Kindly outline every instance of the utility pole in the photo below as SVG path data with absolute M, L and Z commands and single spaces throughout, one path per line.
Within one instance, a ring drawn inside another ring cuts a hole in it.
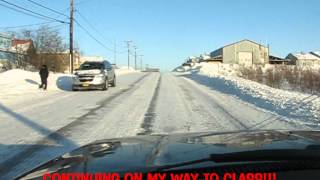
M 143 62 L 142 59 L 144 55 L 140 55 L 140 70 L 142 71 L 143 70 L 142 67 Z
M 127 43 L 128 53 L 128 70 L 130 66 L 130 43 L 133 41 L 124 41 Z
M 70 14 L 69 31 L 70 34 L 69 39 L 70 40 L 69 45 L 70 61 L 70 73 L 73 74 L 73 62 L 74 58 L 73 49 L 73 22 L 74 6 L 74 0 L 70 0 Z
M 138 48 L 135 46 L 134 45 L 135 53 L 135 70 L 137 70 L 137 52 L 136 52 Z

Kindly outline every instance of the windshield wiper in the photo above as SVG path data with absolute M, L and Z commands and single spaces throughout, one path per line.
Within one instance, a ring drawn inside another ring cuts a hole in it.
M 183 162 L 175 164 L 171 164 L 162 166 L 157 166 L 155 171 L 160 171 L 168 169 L 180 167 L 197 164 L 205 162 L 225 163 L 242 162 L 254 162 L 277 161 L 320 161 L 320 150 L 316 149 L 271 149 L 269 150 L 261 150 L 245 151 L 229 153 L 221 154 L 210 154 L 208 158 L 205 158 L 192 161 Z

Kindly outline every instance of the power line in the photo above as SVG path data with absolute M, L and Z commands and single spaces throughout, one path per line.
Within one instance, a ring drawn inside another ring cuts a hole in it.
M 54 20 L 61 23 L 69 23 L 58 19 L 47 16 L 40 13 L 38 13 L 33 11 L 20 6 L 13 3 L 9 2 L 5 0 L 0 0 L 1 1 L 5 3 L 15 7 L 21 9 L 30 13 L 34 14 L 43 18 Z
M 113 52 L 115 51 L 106 46 L 100 41 L 95 37 L 85 28 L 75 19 L 74 20 L 79 27 L 86 32 L 86 34 L 94 40 L 103 47 L 107 50 Z
M 40 19 L 45 20 L 49 20 L 46 18 L 42 18 L 44 17 L 37 16 L 33 14 L 28 13 L 14 8 L 3 4 L 0 4 L 0 6 L 3 6 L 4 7 L 12 10 L 26 15 Z
M 69 12 L 70 11 L 70 7 L 69 7 L 67 8 L 66 8 L 60 11 L 63 15 L 63 16 L 67 14 L 63 14 Z M 58 18 L 62 15 L 58 14 L 60 15 L 55 16 L 55 18 Z M 68 18 L 70 18 L 69 15 Z
M 0 28 L 1 29 L 12 29 L 19 28 L 28 27 L 41 25 L 53 23 L 56 23 L 56 21 L 50 21 L 46 22 L 38 23 L 30 24 L 15 26 L 1 27 Z
M 128 52 L 126 51 L 118 51 L 120 52 L 113 50 L 115 49 L 112 49 L 107 46 L 99 40 L 85 28 L 80 23 L 75 19 L 74 19 L 76 23 L 77 24 L 78 24 L 80 28 L 84 30 L 90 37 L 102 46 L 109 51 L 113 52 L 114 53 L 122 54 Z M 103 37 L 106 42 L 106 39 L 103 34 L 92 25 L 82 14 L 77 11 L 76 11 L 88 25 L 102 37 Z
M 39 3 L 32 0 L 26 0 L 38 6 L 51 11 L 55 13 L 66 17 L 68 18 L 70 17 L 66 15 L 61 12 L 58 11 L 43 5 Z
M 48 26 L 48 28 L 57 28 L 62 27 L 67 25 L 65 24 L 57 24 L 59 25 L 52 26 Z
M 85 16 L 81 14 L 79 10 L 76 10 L 77 14 L 89 25 L 91 29 L 93 29 L 96 33 L 100 35 L 106 43 L 111 44 L 110 41 L 111 41 L 110 39 L 105 37 L 103 33 L 96 28 Z M 116 42 L 112 43 L 114 47 L 113 53 L 116 54 L 123 54 L 127 52 L 126 50 L 122 51 L 118 51 L 114 50 L 117 48 L 115 46 Z M 111 49 L 110 47 L 109 49 Z
M 95 27 L 91 22 L 90 24 L 90 21 L 77 10 L 78 11 L 76 11 L 79 15 L 91 28 L 92 29 L 104 39 L 104 41 L 108 43 L 108 42 L 112 40 L 109 39 L 108 41 L 108 38 L 105 37 L 103 33 L 102 33 L 96 28 Z M 113 46 L 115 47 L 113 51 L 116 54 L 122 54 L 128 52 L 126 51 L 116 51 L 115 48 L 116 50 L 115 44 L 116 44 L 114 41 Z M 111 44 L 110 42 L 109 44 Z M 109 49 L 111 49 L 110 47 Z
M 80 10 L 78 10 L 76 11 L 83 20 L 97 33 L 106 41 L 107 41 L 107 38 L 98 30 L 97 30 L 93 24 L 91 24 L 89 20 L 78 11 Z

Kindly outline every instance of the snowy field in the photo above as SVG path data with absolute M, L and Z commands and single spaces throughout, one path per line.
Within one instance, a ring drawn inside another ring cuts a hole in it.
M 243 101 L 276 114 L 286 117 L 288 121 L 293 121 L 299 124 L 306 125 L 313 128 L 320 128 L 320 100 L 319 95 L 283 90 L 274 88 L 249 80 L 244 79 L 236 75 L 237 73 L 232 66 L 222 64 L 206 63 L 198 63 L 191 67 L 180 67 L 175 70 L 179 72 L 178 74 L 182 74 L 191 79 L 214 90 L 233 96 Z

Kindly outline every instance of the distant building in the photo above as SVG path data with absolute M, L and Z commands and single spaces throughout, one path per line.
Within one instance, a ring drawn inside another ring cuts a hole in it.
M 186 63 L 194 64 L 195 63 L 199 63 L 200 57 L 191 56 L 187 58 Z
M 14 59 L 14 56 L 12 52 L 10 51 L 12 46 L 12 39 L 13 39 L 12 35 L 4 33 L 0 33 L 0 61 L 2 62 L 12 60 Z
M 291 60 L 289 59 L 279 57 L 271 55 L 269 55 L 269 64 L 278 64 L 287 65 L 291 64 Z
M 34 45 L 32 40 L 30 39 L 27 40 L 23 39 L 12 39 L 12 45 L 11 47 L 12 51 L 20 52 L 23 53 L 27 53 L 29 51 L 34 49 Z
M 317 56 L 312 53 L 306 53 L 300 52 L 302 53 L 294 53 L 296 54 L 291 53 L 287 55 L 286 59 L 290 59 L 292 63 L 293 64 L 299 66 L 310 66 L 308 67 L 316 66 L 320 66 L 320 57 Z
M 238 64 L 248 66 L 250 66 L 254 64 L 265 64 L 269 62 L 269 51 L 268 47 L 265 46 L 252 41 L 246 39 L 241 41 L 230 44 L 220 48 L 210 53 L 211 59 L 211 61 L 219 61 L 223 63 L 230 64 Z
M 15 64 L 21 67 L 21 66 L 23 67 L 27 65 L 27 64 L 31 62 L 32 58 L 35 58 L 36 51 L 32 40 L 30 39 L 25 40 L 23 39 L 13 39 L 12 41 L 12 45 L 11 50 L 15 55 Z
M 200 57 L 199 62 L 206 62 L 206 61 L 211 59 L 210 54 L 204 53 L 205 54 L 201 54 Z
M 202 54 L 198 57 L 198 61 L 199 63 L 204 62 L 210 62 L 211 60 L 210 54 L 206 53 L 203 54 Z
M 12 44 L 12 42 L 13 36 L 9 34 L 5 33 L 0 33 L 0 49 L 3 50 L 7 50 L 11 48 Z
M 190 66 L 190 67 L 194 65 L 196 64 L 194 63 L 199 63 L 200 61 L 200 57 L 191 56 L 187 58 L 186 59 L 182 65 L 183 66 Z
M 320 58 L 320 51 L 313 51 L 315 52 L 310 52 L 311 54 L 316 56 Z
M 35 53 L 35 51 L 32 40 L 28 40 L 16 39 L 12 35 L 4 33 L 0 33 L 0 60 L 2 64 L 11 64 L 11 66 L 17 66 L 19 67 L 27 65 L 27 62 L 29 62 L 31 58 L 32 53 Z

